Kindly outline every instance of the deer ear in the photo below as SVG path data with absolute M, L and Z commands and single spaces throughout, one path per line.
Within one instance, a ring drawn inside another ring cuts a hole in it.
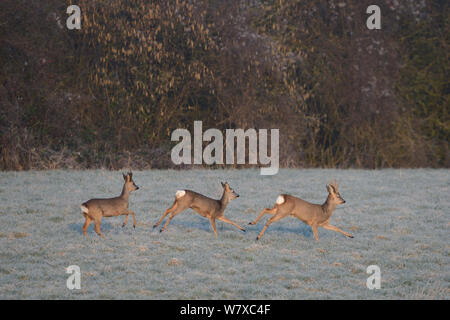
M 326 188 L 329 193 L 333 193 L 333 190 L 331 186 L 330 185 L 326 185 Z
M 222 187 L 225 187 L 225 185 L 222 181 L 221 183 Z
M 122 172 L 124 180 L 126 181 L 127 179 L 127 175 L 126 175 L 123 173 Z
M 128 175 L 130 178 L 131 181 L 132 177 L 133 173 L 131 172 L 129 172 Z

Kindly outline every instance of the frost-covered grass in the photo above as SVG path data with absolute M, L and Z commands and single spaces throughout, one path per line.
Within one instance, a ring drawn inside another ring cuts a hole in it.
M 120 194 L 123 180 L 120 172 L 100 171 L 0 172 L 0 299 L 88 299 L 92 298 L 115 299 L 395 299 L 415 298 L 450 299 L 450 232 L 449 170 L 308 170 L 284 169 L 274 176 L 260 176 L 257 169 L 244 170 L 198 170 L 184 171 L 158 170 L 134 172 L 134 181 L 142 188 L 131 195 L 130 204 L 139 223 L 134 231 L 131 216 L 127 227 L 121 228 L 124 217 L 104 218 L 101 224 L 106 239 L 99 238 L 90 225 L 87 238 L 83 236 L 81 230 L 84 220 L 78 205 L 92 197 L 106 197 Z M 254 242 L 269 215 L 254 226 L 246 226 L 266 206 L 271 206 L 280 192 L 287 192 L 315 203 L 322 203 L 326 197 L 325 185 L 331 178 L 339 181 L 341 194 L 347 202 L 335 211 L 331 223 L 355 235 L 354 240 L 337 233 L 319 228 L 319 243 L 315 241 L 310 227 L 293 218 L 287 218 L 271 225 L 260 241 Z M 208 220 L 189 210 L 175 217 L 165 232 L 161 233 L 151 227 L 172 203 L 176 190 L 188 188 L 216 198 L 221 196 L 220 180 L 228 182 L 241 196 L 229 204 L 225 216 L 248 228 L 245 234 L 230 225 L 217 221 L 219 237 L 215 238 Z M 67 290 L 65 268 L 70 265 L 80 265 L 82 275 L 81 290 Z M 366 267 L 373 264 L 380 266 L 382 279 L 380 291 L 366 289 Z

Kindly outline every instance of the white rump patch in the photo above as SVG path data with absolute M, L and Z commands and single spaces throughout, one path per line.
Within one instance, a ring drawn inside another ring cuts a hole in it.
M 184 190 L 178 190 L 176 193 L 176 198 L 180 198 L 184 196 L 186 193 L 186 191 Z
M 281 195 L 277 198 L 276 203 L 277 204 L 282 204 L 286 201 L 285 200 L 284 196 Z
M 81 205 L 81 208 L 82 212 L 86 213 L 87 214 L 89 210 L 88 209 L 86 206 Z

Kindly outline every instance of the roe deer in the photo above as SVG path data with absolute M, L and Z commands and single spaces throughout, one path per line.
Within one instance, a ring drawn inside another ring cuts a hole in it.
M 290 215 L 295 217 L 307 224 L 311 226 L 316 240 L 318 242 L 318 226 L 322 227 L 326 229 L 336 231 L 341 233 L 348 237 L 353 238 L 351 234 L 347 233 L 336 227 L 329 224 L 330 218 L 337 205 L 347 202 L 340 196 L 336 180 L 334 184 L 330 181 L 326 188 L 329 194 L 324 204 L 313 204 L 291 195 L 283 194 L 278 197 L 275 204 L 272 209 L 267 208 L 263 209 L 259 216 L 253 221 L 248 224 L 252 225 L 256 224 L 262 217 L 266 213 L 274 215 L 267 222 L 258 236 L 256 240 L 260 239 L 270 224 Z
M 127 175 L 123 174 L 123 177 L 125 181 L 122 192 L 118 197 L 103 199 L 92 199 L 82 204 L 81 207 L 82 212 L 85 218 L 85 223 L 82 230 L 85 237 L 87 229 L 91 222 L 93 220 L 95 225 L 94 227 L 95 231 L 99 236 L 104 237 L 100 230 L 100 226 L 102 217 L 111 217 L 121 215 L 126 215 L 125 220 L 122 227 L 126 226 L 128 219 L 128 215 L 131 214 L 133 219 L 133 227 L 136 228 L 136 221 L 134 212 L 128 209 L 130 192 L 140 189 L 139 188 L 132 179 L 132 174 L 130 171 Z
M 217 238 L 217 233 L 215 221 L 216 219 L 233 225 L 234 226 L 245 232 L 245 229 L 234 222 L 224 217 L 224 212 L 230 200 L 240 197 L 234 190 L 230 188 L 229 183 L 221 183 L 224 189 L 222 197 L 220 200 L 215 200 L 190 190 L 180 190 L 176 192 L 175 200 L 172 206 L 166 210 L 161 218 L 153 227 L 154 229 L 159 225 L 170 212 L 170 215 L 160 232 L 165 230 L 172 219 L 181 212 L 189 208 L 194 210 L 204 217 L 208 218 Z

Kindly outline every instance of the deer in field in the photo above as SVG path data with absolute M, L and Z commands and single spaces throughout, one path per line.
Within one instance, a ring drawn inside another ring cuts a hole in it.
M 166 210 L 161 218 L 153 227 L 154 228 L 158 227 L 165 217 L 170 213 L 170 215 L 165 224 L 161 229 L 160 232 L 165 230 L 172 219 L 178 214 L 186 209 L 191 208 L 202 216 L 209 219 L 211 225 L 216 236 L 218 236 L 215 221 L 216 219 L 223 222 L 228 223 L 236 227 L 245 233 L 245 229 L 229 219 L 224 217 L 224 212 L 230 200 L 240 197 L 227 183 L 222 182 L 223 192 L 222 198 L 219 201 L 190 190 L 180 190 L 176 192 L 175 200 L 172 206 Z
M 338 189 L 338 184 L 330 182 L 326 187 L 329 194 L 326 200 L 322 205 L 318 204 L 313 204 L 291 195 L 285 194 L 279 195 L 273 208 L 264 208 L 259 215 L 254 221 L 249 223 L 250 225 L 254 225 L 262 218 L 264 214 L 272 214 L 273 216 L 269 219 L 256 239 L 257 241 L 262 237 L 269 225 L 288 216 L 292 216 L 311 226 L 316 240 L 318 242 L 318 227 L 322 227 L 326 229 L 339 232 L 350 238 L 354 237 L 350 234 L 345 232 L 329 223 L 331 216 L 337 205 L 342 204 L 346 202 L 341 196 Z
M 94 230 L 99 236 L 104 237 L 100 230 L 101 219 L 104 217 L 110 217 L 122 215 L 126 215 L 122 228 L 126 226 L 128 219 L 128 215 L 131 214 L 133 219 L 133 227 L 136 228 L 136 221 L 134 212 L 128 209 L 129 203 L 129 196 L 131 192 L 140 189 L 133 181 L 131 171 L 127 174 L 122 174 L 125 181 L 123 187 L 122 192 L 118 197 L 103 199 L 92 199 L 82 204 L 81 207 L 82 213 L 86 219 L 82 230 L 84 235 L 86 236 L 86 232 L 91 222 L 94 221 Z

